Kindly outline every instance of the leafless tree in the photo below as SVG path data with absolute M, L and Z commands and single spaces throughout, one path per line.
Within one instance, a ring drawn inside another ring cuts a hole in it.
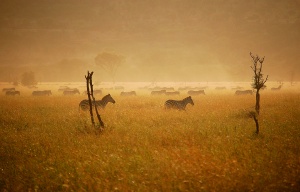
M 251 111 L 249 114 L 250 117 L 254 119 L 256 126 L 256 134 L 260 133 L 259 132 L 259 125 L 258 116 L 260 112 L 260 92 L 259 94 L 260 89 L 264 89 L 266 87 L 265 84 L 268 79 L 268 74 L 265 80 L 262 73 L 263 61 L 264 63 L 264 58 L 265 57 L 261 58 L 257 55 L 255 56 L 254 57 L 250 51 L 250 55 L 253 60 L 253 66 L 251 66 L 252 69 L 254 73 L 252 87 L 254 89 L 256 89 L 256 100 L 255 111 L 257 112 Z
M 93 93 L 93 87 L 92 78 L 93 72 L 90 73 L 88 70 L 88 74 L 89 75 L 85 76 L 86 80 L 87 92 L 89 103 L 90 109 L 91 121 L 93 125 L 94 126 L 95 126 L 95 122 L 94 120 L 92 107 L 94 106 L 99 123 L 102 128 L 104 128 L 104 124 L 98 112 L 97 106 L 92 104 L 96 103 L 95 102 L 95 99 Z
M 264 58 L 265 57 L 261 58 L 257 55 L 255 56 L 254 57 L 250 51 L 250 55 L 253 60 L 253 64 L 251 67 L 254 73 L 252 87 L 254 89 L 256 89 L 256 102 L 255 109 L 258 115 L 260 111 L 260 92 L 259 94 L 260 89 L 262 89 L 266 87 L 265 84 L 268 79 L 268 74 L 267 77 L 264 79 L 263 77 L 262 70 L 264 59 Z

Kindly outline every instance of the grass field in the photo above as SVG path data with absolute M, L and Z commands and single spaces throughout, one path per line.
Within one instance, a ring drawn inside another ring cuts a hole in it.
M 247 117 L 247 112 L 254 109 L 255 101 L 255 95 L 235 96 L 229 90 L 218 94 L 211 90 L 208 95 L 193 96 L 194 106 L 188 105 L 186 111 L 164 110 L 163 105 L 164 101 L 170 98 L 166 96 L 151 96 L 144 94 L 133 97 L 121 97 L 115 92 L 111 93 L 116 102 L 113 106 L 110 102 L 106 109 L 99 112 L 106 126 L 105 130 L 101 133 L 91 126 L 89 112 L 79 112 L 78 104 L 86 96 L 63 96 L 56 93 L 48 97 L 35 97 L 28 94 L 17 96 L 0 96 L 0 190 L 5 191 L 300 191 L 300 93 L 298 89 L 293 91 L 283 90 L 277 92 L 265 91 L 261 92 L 260 135 L 255 135 L 255 124 L 253 119 Z M 183 94 L 173 98 L 182 99 L 188 95 Z

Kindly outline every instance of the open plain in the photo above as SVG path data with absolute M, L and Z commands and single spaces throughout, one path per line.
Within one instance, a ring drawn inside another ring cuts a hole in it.
M 110 103 L 100 113 L 105 125 L 103 132 L 91 125 L 89 112 L 79 110 L 79 102 L 87 97 L 82 93 L 85 87 L 81 87 L 81 95 L 65 96 L 58 92 L 58 85 L 39 85 L 39 88 L 52 90 L 52 96 L 31 96 L 31 90 L 22 88 L 20 96 L 6 96 L 2 93 L 0 100 L 0 191 L 300 191 L 300 89 L 296 86 L 286 86 L 281 91 L 261 90 L 261 113 L 259 117 L 260 133 L 255 135 L 255 123 L 247 114 L 254 109 L 256 95 L 235 95 L 228 85 L 226 90 L 217 91 L 211 85 L 205 89 L 206 95 L 192 96 L 195 106 L 187 105 L 186 111 L 164 110 L 164 102 L 169 98 L 182 99 L 188 96 L 185 91 L 175 96 L 150 96 L 150 90 L 135 89 L 138 96 L 122 97 L 119 90 L 105 90 L 102 96 L 95 96 L 99 99 L 109 92 L 115 100 L 115 104 Z M 1 90 L 9 85 L 1 84 Z

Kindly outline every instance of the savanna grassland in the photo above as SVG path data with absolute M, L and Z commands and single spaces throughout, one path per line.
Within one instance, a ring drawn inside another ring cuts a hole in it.
M 179 96 L 151 96 L 144 89 L 143 94 L 137 90 L 137 96 L 131 97 L 119 97 L 119 92 L 111 91 L 115 104 L 109 103 L 105 110 L 99 110 L 106 127 L 101 133 L 91 126 L 90 116 L 88 112 L 79 111 L 78 104 L 86 95 L 64 96 L 53 91 L 53 95 L 37 97 L 21 94 L 21 96 L 0 96 L 0 187 L 2 191 L 300 191 L 300 94 L 299 89 L 291 90 L 282 90 L 275 92 L 267 90 L 261 92 L 260 135 L 255 134 L 255 122 L 246 114 L 254 108 L 255 102 L 255 95 L 235 96 L 233 91 L 217 91 L 209 88 L 206 95 L 192 96 L 195 106 L 188 105 L 186 111 L 164 110 L 163 104 L 168 98 L 182 99 L 188 95 L 184 93 Z

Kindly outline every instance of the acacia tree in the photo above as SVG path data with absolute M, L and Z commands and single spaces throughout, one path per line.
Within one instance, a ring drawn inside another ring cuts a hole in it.
M 26 72 L 22 74 L 21 83 L 23 86 L 27 86 L 29 87 L 37 85 L 37 82 L 35 78 L 35 73 L 31 71 L 30 72 Z
M 255 109 L 258 115 L 260 111 L 260 92 L 259 94 L 260 89 L 267 87 L 264 85 L 268 79 L 268 74 L 265 80 L 263 77 L 262 70 L 264 60 L 264 56 L 263 58 L 261 58 L 257 55 L 255 56 L 254 57 L 250 51 L 250 56 L 252 57 L 253 61 L 253 66 L 251 66 L 252 69 L 254 73 L 253 79 L 252 88 L 256 89 L 256 102 Z
M 124 56 L 111 53 L 104 52 L 99 54 L 95 57 L 95 63 L 96 65 L 101 67 L 104 70 L 112 77 L 113 83 L 115 83 L 115 79 L 116 73 L 121 64 L 122 64 L 126 61 L 125 60 Z

